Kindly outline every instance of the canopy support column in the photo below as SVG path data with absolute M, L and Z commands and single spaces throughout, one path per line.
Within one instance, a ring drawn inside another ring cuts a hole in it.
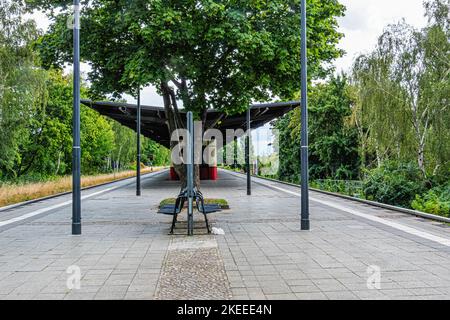
M 237 152 L 238 154 L 237 146 L 238 140 L 237 142 L 237 138 L 235 135 L 233 142 L 233 169 L 236 169 L 238 166 L 238 159 Z
M 72 165 L 72 235 L 81 235 L 81 157 L 80 134 L 80 0 L 73 0 L 74 10 L 73 41 L 73 142 Z
M 141 196 L 141 170 L 140 166 L 141 162 L 141 143 L 140 139 L 141 135 L 141 112 L 140 91 L 140 87 L 138 87 L 137 100 L 137 119 L 136 124 L 137 130 L 136 128 L 137 136 L 137 149 L 136 170 L 136 196 Z
M 246 170 L 247 178 L 247 195 L 250 196 L 251 194 L 251 182 L 250 161 L 250 154 L 251 124 L 251 108 L 249 107 L 247 111 L 246 118 L 246 125 L 247 129 L 245 151 Z
M 186 145 L 187 159 L 187 186 L 188 208 L 188 235 L 191 236 L 193 235 L 193 209 L 194 187 L 194 163 L 193 165 L 194 159 L 194 132 L 193 113 L 188 111 L 187 116 L 187 120 L 188 140 Z
M 307 96 L 307 40 L 306 7 L 306 0 L 301 0 L 301 230 L 306 231 L 310 230 L 309 209 L 309 178 L 308 147 L 308 119 Z

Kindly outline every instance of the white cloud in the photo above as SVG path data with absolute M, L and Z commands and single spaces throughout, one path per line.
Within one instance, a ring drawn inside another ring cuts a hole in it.
M 355 57 L 362 53 L 367 53 L 375 47 L 378 38 L 381 34 L 384 28 L 389 24 L 395 23 L 404 18 L 407 23 L 419 28 L 425 26 L 426 22 L 424 15 L 423 0 L 340 0 L 347 8 L 346 16 L 339 19 L 340 26 L 339 30 L 345 34 L 345 38 L 341 40 L 339 47 L 346 51 L 346 55 L 336 61 L 335 65 L 337 71 L 346 71 L 350 68 Z
M 141 91 L 141 102 L 143 105 L 156 106 L 162 106 L 163 104 L 163 99 L 157 92 L 155 87 L 153 86 L 148 86 L 150 87 L 143 88 Z M 137 100 L 133 97 L 129 95 L 125 95 L 124 98 L 130 103 L 137 103 Z M 180 108 L 182 104 L 181 101 L 179 101 L 180 106 Z

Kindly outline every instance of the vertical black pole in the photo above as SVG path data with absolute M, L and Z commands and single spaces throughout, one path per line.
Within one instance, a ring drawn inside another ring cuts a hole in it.
M 236 164 L 238 163 L 237 160 L 237 138 L 235 135 L 233 145 L 233 168 L 236 169 L 238 165 Z
M 141 196 L 141 172 L 140 168 L 141 158 L 141 143 L 140 139 L 141 133 L 141 112 L 140 91 L 140 87 L 138 87 L 137 100 L 137 119 L 136 123 L 137 141 L 137 151 L 136 172 L 136 196 Z
M 301 0 L 301 230 L 310 230 L 309 211 L 309 179 L 308 148 L 308 120 L 307 97 L 307 35 L 306 12 L 306 0 Z
M 251 107 L 249 107 L 247 111 L 246 119 L 247 127 L 246 143 L 245 150 L 246 171 L 247 175 L 247 195 L 251 195 L 251 182 L 250 161 L 250 148 L 251 128 L 251 124 L 250 120 L 251 116 Z
M 74 52 L 73 61 L 73 147 L 72 180 L 72 235 L 81 235 L 81 158 L 80 135 L 80 0 L 74 0 L 74 13 L 73 36 L 73 54 Z
M 187 159 L 187 186 L 188 208 L 188 235 L 193 235 L 193 211 L 194 181 L 193 183 L 194 177 L 194 134 L 193 113 L 188 111 L 187 116 L 188 140 L 186 145 Z

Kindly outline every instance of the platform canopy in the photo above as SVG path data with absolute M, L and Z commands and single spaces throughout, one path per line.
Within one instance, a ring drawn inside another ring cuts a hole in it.
M 145 136 L 167 147 L 170 147 L 170 134 L 166 122 L 166 118 L 164 108 L 160 107 L 141 105 L 141 133 Z M 101 114 L 115 120 L 131 129 L 136 130 L 137 105 L 124 103 L 110 102 L 96 102 L 88 100 L 82 100 L 81 103 L 97 111 Z M 297 101 L 285 102 L 253 105 L 250 107 L 251 115 L 251 128 L 255 129 L 277 118 L 282 116 L 301 104 Z M 210 109 L 207 113 L 206 127 L 218 129 L 225 135 L 225 129 L 241 129 L 246 130 L 246 112 L 235 115 L 228 115 L 218 110 Z M 186 113 L 182 109 L 180 112 L 182 118 L 186 118 Z

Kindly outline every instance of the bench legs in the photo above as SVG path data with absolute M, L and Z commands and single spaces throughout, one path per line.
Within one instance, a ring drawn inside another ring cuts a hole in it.
M 177 198 L 175 203 L 173 215 L 172 226 L 171 224 L 170 234 L 173 234 L 177 220 L 177 216 L 182 210 L 184 206 L 184 204 L 187 199 L 186 193 L 182 191 Z M 207 215 L 205 208 L 203 196 L 201 192 L 197 190 L 198 191 L 195 191 L 194 199 L 197 205 L 197 210 L 202 213 L 203 213 L 208 234 L 212 233 L 211 232 L 209 223 Z M 192 235 L 189 233 L 190 231 L 188 226 L 188 235 Z
M 173 217 L 170 233 L 171 234 L 173 234 L 176 222 L 177 222 L 177 217 L 179 212 L 181 212 L 181 210 L 183 207 L 184 203 L 184 199 L 180 197 L 179 196 L 176 200 L 174 208 Z
M 205 211 L 204 201 L 202 196 L 201 193 L 196 197 L 197 209 L 203 213 L 205 221 L 208 234 L 210 234 L 211 233 L 209 224 L 206 212 Z M 201 202 L 201 211 L 200 208 L 200 204 Z M 200 199 L 200 203 L 199 202 Z

